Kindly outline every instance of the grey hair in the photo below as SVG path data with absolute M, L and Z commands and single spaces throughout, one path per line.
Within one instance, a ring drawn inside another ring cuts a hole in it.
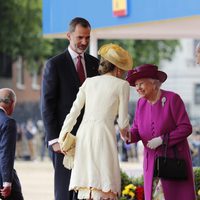
M 16 102 L 16 95 L 14 91 L 12 89 L 8 88 L 4 88 L 0 89 L 0 104 L 1 102 L 6 104 L 8 105 L 12 103 L 12 102 Z
M 149 78 L 149 81 L 153 84 L 154 84 L 156 89 L 158 90 L 161 86 L 162 84 L 159 80 L 155 79 L 153 79 Z

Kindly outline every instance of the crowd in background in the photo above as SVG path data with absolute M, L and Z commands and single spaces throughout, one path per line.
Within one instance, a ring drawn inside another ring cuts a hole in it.
M 47 149 L 45 142 L 45 140 L 44 129 L 42 120 L 37 120 L 39 121 L 35 122 L 31 119 L 29 119 L 25 122 L 21 123 L 17 123 L 17 134 L 16 153 L 16 159 L 19 160 L 25 160 L 30 161 L 39 160 L 43 161 L 46 155 L 47 156 L 48 156 Z
M 44 139 L 44 131 L 43 124 L 42 120 L 37 120 L 39 121 L 35 122 L 31 119 L 28 119 L 27 122 L 17 124 L 18 131 L 17 133 L 16 158 L 18 160 L 23 160 L 30 161 L 39 160 L 44 161 L 45 157 L 49 157 Z M 126 144 L 120 137 L 119 132 L 116 128 L 116 135 L 117 139 L 119 156 L 119 160 L 122 162 L 138 162 L 140 158 L 142 149 L 142 145 L 138 144 L 139 143 L 131 144 Z M 200 125 L 198 125 L 193 126 L 193 131 L 192 135 L 188 138 L 191 150 L 192 159 L 193 165 L 194 167 L 199 166 L 200 166 Z
M 16 157 L 16 160 L 23 160 L 30 161 L 39 160 L 44 161 L 45 157 L 49 157 L 48 150 L 47 152 L 47 147 L 44 140 L 45 138 L 44 133 L 44 129 L 42 120 L 39 120 L 35 122 L 31 119 L 29 119 L 25 122 L 17 124 L 18 131 L 17 134 Z M 122 162 L 138 162 L 140 158 L 142 149 L 142 145 L 138 143 L 132 144 L 126 144 L 120 137 L 118 129 L 116 129 L 116 135 L 117 139 L 119 156 L 119 160 Z M 193 165 L 194 167 L 199 166 L 200 166 L 200 125 L 196 123 L 193 127 L 193 131 L 192 135 L 188 138 L 190 146 L 192 158 Z

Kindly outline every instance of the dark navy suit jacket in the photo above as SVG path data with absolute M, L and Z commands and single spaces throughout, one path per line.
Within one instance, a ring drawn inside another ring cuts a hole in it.
M 41 112 L 44 123 L 46 139 L 46 141 L 52 140 L 59 137 L 59 134 L 64 120 L 66 116 L 69 112 L 75 99 L 80 86 L 80 82 L 72 59 L 67 49 L 65 52 L 52 58 L 48 61 L 44 70 L 43 77 L 42 85 L 41 104 Z M 87 77 L 90 77 L 98 75 L 98 67 L 99 63 L 98 59 L 88 54 L 84 55 L 86 67 Z M 81 117 L 78 120 L 77 124 L 71 133 L 76 134 L 76 131 L 80 123 Z
M 0 185 L 1 189 L 3 186 L 3 182 L 8 182 L 12 183 L 12 190 L 11 194 L 12 198 L 10 199 L 22 199 L 21 190 L 21 186 L 15 170 L 14 169 L 15 150 L 16 144 L 16 139 L 17 133 L 16 124 L 15 120 L 10 117 L 0 108 Z M 21 197 L 16 197 L 15 195 L 19 196 Z

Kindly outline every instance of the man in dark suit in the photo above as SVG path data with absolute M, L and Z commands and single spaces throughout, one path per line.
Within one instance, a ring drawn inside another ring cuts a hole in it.
M 10 116 L 13 112 L 15 106 L 16 100 L 16 96 L 13 90 L 12 90 L 8 88 L 4 88 L 0 89 L 0 199 L 11 200 L 23 200 L 23 198 L 21 190 L 21 185 L 17 176 L 16 172 L 13 167 L 14 165 L 15 151 L 17 134 L 16 121 L 12 118 Z
M 99 63 L 98 59 L 86 53 L 85 52 L 88 47 L 90 38 L 91 26 L 87 20 L 79 17 L 72 19 L 69 25 L 69 32 L 67 32 L 67 38 L 69 41 L 69 45 L 67 49 L 62 53 L 48 60 L 45 68 L 43 74 L 42 88 L 41 99 L 41 110 L 42 118 L 44 123 L 46 139 L 49 149 L 51 150 L 53 163 L 55 172 L 54 175 L 54 186 L 55 200 L 68 200 L 73 199 L 73 193 L 68 191 L 68 188 L 70 179 L 71 171 L 63 167 L 63 155 L 60 150 L 60 147 L 58 143 L 58 139 L 61 128 L 64 120 L 66 116 L 69 112 L 78 92 L 79 88 L 86 77 L 90 77 L 98 75 L 98 67 Z M 72 132 L 75 135 L 81 121 L 82 116 L 81 114 L 77 121 L 77 123 Z M 82 76 L 85 77 L 79 77 L 79 69 L 80 61 L 83 68 Z M 78 60 L 79 55 L 82 59 Z

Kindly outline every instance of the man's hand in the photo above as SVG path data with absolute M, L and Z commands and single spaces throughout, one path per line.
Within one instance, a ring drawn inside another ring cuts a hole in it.
M 57 153 L 62 153 L 61 150 L 60 146 L 58 142 L 57 142 L 53 144 L 52 147 L 53 151 Z
M 7 187 L 3 187 L 3 189 L 0 189 L 1 196 L 5 198 L 9 196 L 10 196 L 11 192 L 11 186 L 5 186 Z
M 161 145 L 163 141 L 161 137 L 158 137 L 154 138 L 148 141 L 147 146 L 147 147 L 151 149 L 155 149 Z

